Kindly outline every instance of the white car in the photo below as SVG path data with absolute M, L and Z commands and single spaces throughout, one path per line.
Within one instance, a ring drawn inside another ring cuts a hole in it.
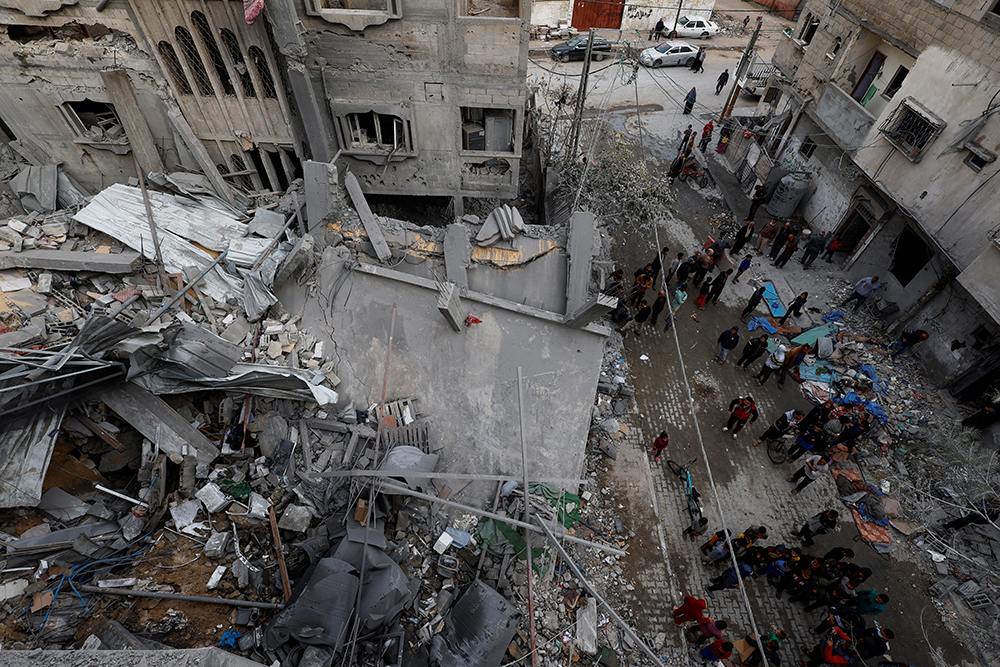
M 706 38 L 716 34 L 720 31 L 719 25 L 709 20 L 698 18 L 691 18 L 684 16 L 678 20 L 676 28 L 670 36 L 675 37 L 702 38 Z
M 698 48 L 681 41 L 668 41 L 657 46 L 648 48 L 642 51 L 639 58 L 640 63 L 645 66 L 655 68 L 666 66 L 691 66 L 698 52 Z

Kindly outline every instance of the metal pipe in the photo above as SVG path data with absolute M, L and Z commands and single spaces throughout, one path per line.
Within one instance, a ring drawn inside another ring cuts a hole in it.
M 100 484 L 95 484 L 95 488 L 98 490 L 123 500 L 130 502 L 136 505 L 140 505 L 148 508 L 149 504 L 148 502 L 125 495 L 107 488 Z
M 503 482 L 515 479 L 515 475 L 491 474 L 476 474 L 395 470 L 360 470 L 356 469 L 314 473 L 307 473 L 310 478 L 376 477 L 416 477 L 430 479 L 448 479 L 466 481 L 490 481 Z M 589 480 L 584 480 L 569 478 L 535 478 L 530 481 L 551 484 L 584 486 Z
M 203 278 L 204 276 L 224 259 L 228 253 L 228 249 L 223 252 L 209 265 L 204 269 L 192 280 L 182 287 L 180 291 L 170 299 L 170 300 L 148 319 L 148 322 L 152 322 L 165 312 L 179 300 L 189 290 Z
M 158 270 L 158 276 L 161 282 L 160 288 L 169 291 L 169 284 L 166 274 L 159 242 L 157 229 L 155 224 L 142 168 L 139 163 L 134 149 L 132 152 L 133 160 L 140 186 L 155 253 L 155 260 Z M 100 6 L 99 10 L 104 8 Z
M 74 584 L 75 588 L 84 592 L 123 596 L 130 596 L 204 603 L 240 607 L 263 609 L 282 609 L 285 605 L 281 604 L 219 598 L 148 591 L 143 591 L 115 588 L 100 588 L 96 586 Z
M 529 483 L 527 455 L 527 447 L 525 435 L 522 367 L 518 366 L 516 371 L 517 380 L 520 433 L 520 440 L 522 455 L 522 466 L 524 489 L 524 522 L 531 523 Z M 525 529 L 527 580 L 527 589 L 529 621 L 530 646 L 533 666 L 538 667 L 538 662 L 534 613 L 532 564 L 531 543 L 531 533 Z
M 412 490 L 408 488 L 387 482 L 381 483 L 381 489 L 408 495 L 462 510 L 474 514 L 494 519 L 512 526 L 524 528 L 537 532 L 544 532 L 544 530 L 532 524 L 528 524 L 522 521 L 483 510 L 467 505 Z M 626 552 L 616 548 L 582 539 L 574 536 L 564 534 L 560 536 L 565 540 L 619 556 L 624 557 Z

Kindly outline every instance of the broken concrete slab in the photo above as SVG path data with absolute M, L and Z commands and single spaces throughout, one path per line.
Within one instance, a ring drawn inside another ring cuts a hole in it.
M 163 400 L 133 382 L 128 382 L 102 391 L 97 397 L 123 419 L 129 423 L 166 453 L 184 454 L 185 446 L 194 447 L 200 463 L 209 463 L 217 457 L 219 452 L 215 445 L 199 431 L 192 426 Z
M 570 219 L 567 246 L 567 252 L 569 259 L 566 289 L 566 313 L 575 315 L 587 303 L 592 277 L 592 264 L 595 248 L 594 242 L 596 225 L 596 217 L 591 213 L 577 210 Z
M 100 73 L 115 108 L 115 113 L 124 126 L 126 137 L 137 161 L 144 173 L 165 171 L 156 143 L 136 96 L 135 90 L 126 70 L 119 69 L 115 70 L 104 70 Z
M 464 328 L 464 315 L 458 289 L 455 283 L 442 283 L 439 288 L 439 294 L 437 302 L 437 307 L 451 328 L 457 332 L 462 332 Z
M 10 189 L 21 199 L 21 203 L 25 210 L 46 213 L 55 211 L 57 207 L 58 183 L 58 165 L 45 165 L 43 166 L 29 166 L 22 169 L 20 173 L 9 182 Z
M 134 252 L 125 252 L 117 254 L 76 251 L 50 250 L 24 250 L 20 252 L 0 251 L 0 269 L 29 268 L 65 271 L 92 271 L 117 275 L 133 273 L 138 270 L 142 263 L 141 254 Z
M 595 655 L 597 651 L 597 600 L 592 597 L 587 599 L 587 605 L 579 610 L 576 628 L 576 647 L 589 655 Z
M 472 247 L 469 237 L 469 230 L 467 226 L 458 222 L 447 227 L 444 243 L 444 253 L 446 269 L 448 280 L 456 284 L 461 288 L 469 288 L 467 269 L 471 260 Z
M 198 667 L 260 667 L 259 663 L 232 653 L 227 652 L 214 647 L 209 648 L 156 650 L 79 650 L 63 651 L 57 650 L 35 651 L 4 651 L 4 667 L 65 667 L 70 664 L 76 667 L 107 667 L 112 664 L 116 667 L 177 667 L 177 665 L 198 665 Z
M 339 188 L 338 183 L 338 172 L 336 164 L 311 161 L 306 161 L 302 163 L 306 210 L 309 233 L 318 233 L 318 228 L 327 217 L 334 211 L 335 194 Z
M 465 592 L 445 619 L 444 630 L 433 637 L 430 654 L 433 661 L 444 667 L 463 667 L 467 665 L 500 665 L 507 648 L 518 628 L 522 615 L 520 611 L 495 590 L 477 579 Z
M 42 485 L 55 445 L 65 411 L 65 405 L 58 409 L 37 411 L 27 418 L 7 421 L 0 429 L 0 507 L 28 507 L 36 505 L 42 496 Z
M 308 528 L 312 519 L 312 514 L 306 507 L 292 504 L 288 506 L 283 513 L 278 523 L 278 527 L 283 530 L 304 533 Z
M 385 262 L 391 258 L 391 252 L 379 225 L 377 218 L 371 211 L 357 178 L 349 170 L 345 175 L 345 185 L 364 226 L 366 232 L 379 260 Z

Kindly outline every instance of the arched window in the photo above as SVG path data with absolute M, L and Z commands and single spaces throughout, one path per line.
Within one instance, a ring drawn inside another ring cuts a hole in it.
M 256 69 L 260 79 L 263 97 L 267 98 L 276 99 L 277 95 L 275 85 L 264 52 L 258 46 L 251 46 L 248 50 L 248 54 Z
M 837 37 L 835 41 L 834 46 L 832 50 L 831 55 L 836 56 L 841 48 L 842 44 L 842 41 L 840 37 Z
M 247 172 L 246 163 L 240 155 L 234 154 L 230 157 L 233 173 Z M 253 182 L 249 174 L 244 174 L 235 177 L 236 183 L 247 191 L 254 190 Z
M 245 97 L 252 98 L 256 97 L 254 85 L 243 56 L 237 39 L 234 33 L 226 28 L 222 28 L 220 32 L 221 39 L 229 53 L 235 69 L 241 83 L 243 91 Z
M 198 11 L 191 13 L 192 21 L 198 30 L 209 55 L 212 64 L 216 72 L 225 95 L 235 95 L 235 91 L 227 68 L 205 15 Z
M 802 28 L 800 32 L 800 39 L 804 39 L 809 27 L 812 22 L 812 13 L 807 13 L 804 20 L 802 24 Z
M 214 96 L 214 91 L 192 36 L 186 28 L 179 26 L 175 28 L 175 36 L 193 74 L 199 93 L 204 96 Z
M 175 85 L 181 94 L 187 95 L 191 95 L 193 91 L 174 49 L 172 45 L 165 41 L 158 42 L 158 50 Z
M 820 24 L 820 19 L 814 18 L 811 14 L 807 16 L 807 22 L 803 35 L 802 40 L 806 45 L 810 44 Z

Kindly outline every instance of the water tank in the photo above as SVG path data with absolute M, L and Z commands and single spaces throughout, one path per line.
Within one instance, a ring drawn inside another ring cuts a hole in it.
M 791 217 L 800 202 L 810 187 L 810 178 L 805 174 L 794 173 L 784 176 L 780 181 L 766 208 L 768 214 L 776 218 L 786 218 Z

